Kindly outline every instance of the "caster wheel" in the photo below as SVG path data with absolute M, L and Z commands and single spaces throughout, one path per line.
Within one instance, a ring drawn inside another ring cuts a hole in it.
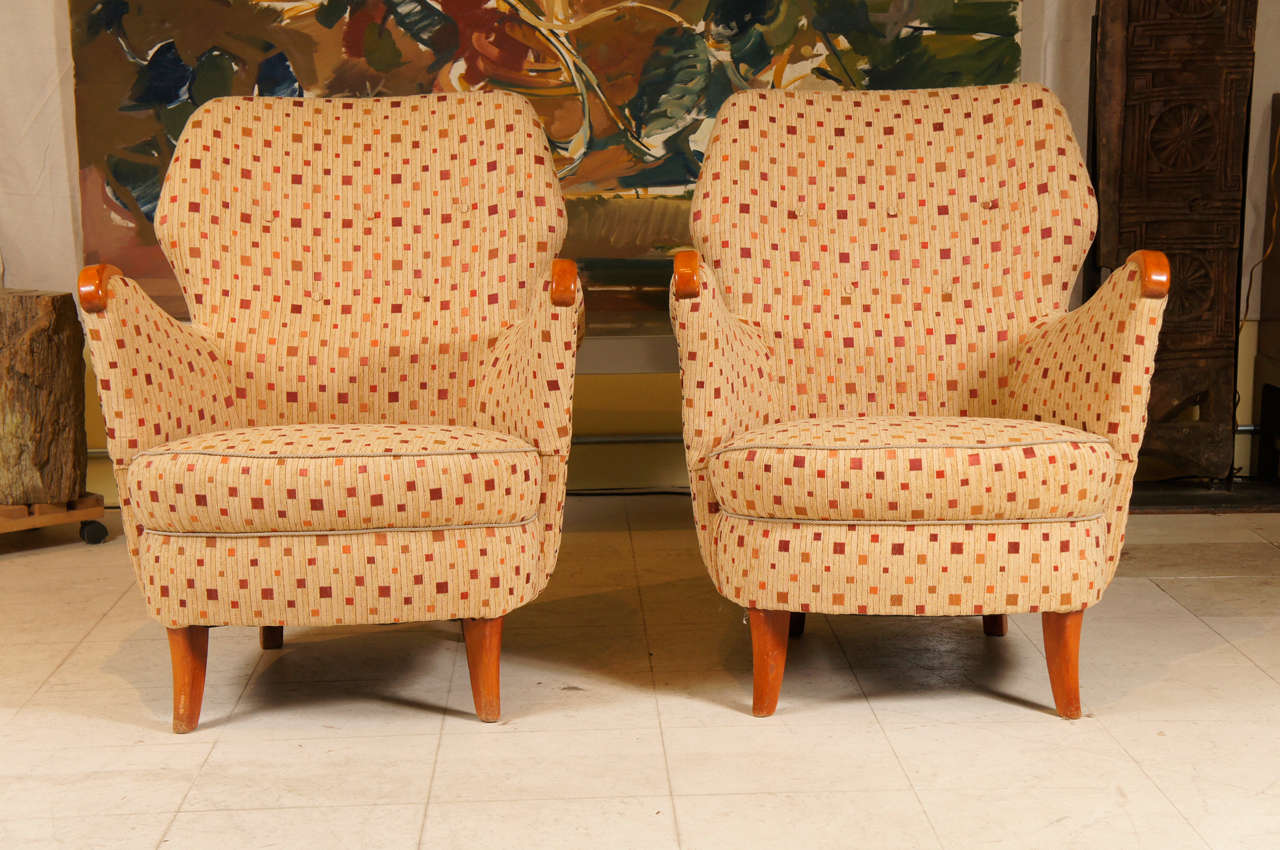
M 83 542 L 93 545 L 103 543 L 108 537 L 109 532 L 107 528 L 103 523 L 96 521 L 83 521 L 80 525 L 79 535 Z

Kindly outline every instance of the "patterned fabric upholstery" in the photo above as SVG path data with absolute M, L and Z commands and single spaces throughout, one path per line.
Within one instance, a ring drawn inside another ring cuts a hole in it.
M 219 536 L 182 536 L 146 530 L 141 536 L 137 570 L 150 610 L 165 624 L 342 625 L 422 621 L 468 617 L 498 617 L 533 599 L 545 586 L 550 572 L 540 567 L 546 549 L 538 522 L 512 526 L 479 526 L 437 530 L 350 532 L 310 535 Z
M 130 490 L 134 495 L 135 515 L 147 530 L 178 532 L 253 533 L 329 531 L 528 523 L 536 513 L 540 492 L 538 453 L 519 439 L 494 432 L 455 426 L 328 426 L 304 425 L 237 429 L 181 439 L 142 452 L 128 469 Z
M 564 237 L 565 212 L 543 132 L 532 109 L 515 95 L 490 94 L 337 100 L 221 99 L 209 102 L 192 116 L 176 149 L 156 216 L 156 231 L 184 287 L 194 323 L 222 342 L 246 424 L 417 422 L 473 425 L 491 348 L 507 326 L 545 314 L 552 261 Z
M 711 575 L 722 595 L 746 607 L 810 612 L 909 615 L 969 615 L 1013 612 L 1078 610 L 1099 600 L 1102 590 L 1104 518 L 1067 521 L 960 523 L 819 523 L 753 519 L 719 513 L 713 520 Z
M 514 94 L 487 93 L 341 100 L 246 98 L 211 100 L 190 118 L 176 149 L 157 210 L 156 231 L 186 295 L 193 323 L 176 323 L 124 276 L 108 280 L 108 309 L 81 315 L 97 375 L 130 546 L 150 612 L 168 626 L 364 623 L 459 617 L 497 617 L 536 596 L 551 575 L 559 545 L 581 297 L 569 308 L 550 304 L 551 263 L 564 238 L 564 209 L 545 139 L 532 109 Z
M 1078 609 L 1099 600 L 1119 557 L 1164 300 L 1142 298 L 1135 264 L 1121 268 L 1085 306 L 1067 314 L 1069 292 L 1094 236 L 1097 212 L 1086 170 L 1063 109 L 1052 93 L 1037 85 L 841 93 L 754 91 L 733 95 L 718 115 L 692 205 L 691 230 L 702 259 L 697 298 L 672 300 L 672 318 L 681 356 L 686 451 L 702 554 L 722 593 L 747 607 L 843 613 L 965 614 Z
M 799 420 L 742 433 L 712 453 L 707 473 L 722 510 L 750 517 L 807 520 L 955 521 L 1095 517 L 1101 514 L 1111 494 L 1115 468 L 1108 440 L 1062 426 L 1023 421 L 968 417 L 865 417 L 861 418 Z

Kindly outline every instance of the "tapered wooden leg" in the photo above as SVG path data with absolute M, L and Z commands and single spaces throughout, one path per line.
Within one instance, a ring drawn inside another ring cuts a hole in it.
M 198 725 L 204 692 L 206 671 L 209 627 L 192 626 L 183 628 L 168 628 L 168 632 L 173 680 L 173 732 L 180 734 L 193 731 Z
M 799 637 L 803 635 L 805 629 L 806 619 L 806 614 L 803 612 L 791 612 L 789 622 L 789 637 Z
M 791 620 L 790 612 L 750 609 L 749 616 L 753 654 L 753 714 L 758 717 L 771 716 L 776 709 L 785 667 L 789 628 Z
M 261 650 L 278 650 L 283 648 L 283 626 L 268 626 L 259 628 L 260 646 Z
M 1083 616 L 1083 610 L 1064 613 L 1042 613 L 1042 620 L 1045 651 L 1053 696 L 1058 714 L 1066 719 L 1078 719 L 1081 715 L 1081 705 L 1079 693 L 1079 645 Z
M 463 619 L 463 630 L 471 684 L 476 713 L 479 719 L 485 722 L 496 722 L 500 716 L 500 660 L 501 638 L 503 618 L 490 619 Z
M 1008 627 L 1006 615 L 982 615 L 982 621 L 984 634 L 988 636 L 1003 636 L 1007 635 Z

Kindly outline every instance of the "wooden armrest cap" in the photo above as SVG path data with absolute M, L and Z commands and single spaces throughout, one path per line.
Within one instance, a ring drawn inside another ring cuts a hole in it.
M 578 273 L 576 262 L 572 260 L 558 258 L 553 260 L 552 267 L 552 284 L 550 295 L 552 304 L 559 307 L 572 307 L 577 301 Z
M 86 313 L 95 313 L 104 311 L 107 306 L 107 281 L 110 277 L 123 275 L 119 268 L 109 264 L 103 263 L 83 267 L 78 276 L 77 287 L 78 296 L 81 307 Z
M 672 287 L 675 298 L 682 300 L 697 297 L 700 293 L 701 287 L 699 278 L 700 256 L 696 250 L 684 250 L 676 253 L 673 260 L 674 271 Z
M 1139 250 L 1130 255 L 1129 260 L 1138 264 L 1141 276 L 1141 297 L 1159 299 L 1168 297 L 1171 278 L 1168 258 L 1163 252 L 1152 250 Z

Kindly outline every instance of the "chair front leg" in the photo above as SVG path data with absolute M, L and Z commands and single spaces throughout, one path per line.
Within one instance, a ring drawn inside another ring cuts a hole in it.
M 785 668 L 791 613 L 786 611 L 769 611 L 750 609 L 749 616 L 753 654 L 753 716 L 766 717 L 772 715 L 776 709 Z
M 1042 622 L 1045 651 L 1051 686 L 1057 712 L 1064 719 L 1078 719 L 1082 714 L 1079 690 L 1079 645 L 1083 616 L 1083 610 L 1061 613 L 1042 613 Z
M 463 619 L 462 624 L 470 678 L 476 714 L 482 722 L 496 722 L 500 716 L 500 654 L 503 617 L 489 619 Z
M 170 650 L 173 682 L 173 732 L 183 734 L 195 730 L 198 724 L 202 706 L 206 674 L 209 628 L 201 626 L 167 629 Z

